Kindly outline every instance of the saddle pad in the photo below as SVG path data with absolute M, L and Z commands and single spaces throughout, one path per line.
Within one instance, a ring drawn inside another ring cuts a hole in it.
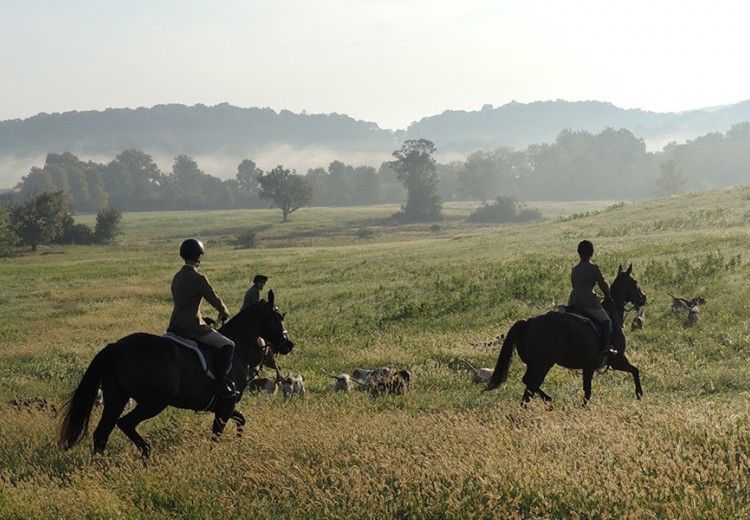
M 569 311 L 564 307 L 557 307 L 552 311 L 569 316 L 577 320 L 590 325 L 598 336 L 601 334 L 600 330 L 596 323 L 590 318 L 586 316 Z
M 208 367 L 204 354 L 200 349 L 197 342 L 177 335 L 167 331 L 162 337 L 187 348 L 194 352 L 197 356 L 205 374 L 211 379 L 215 379 L 215 376 Z

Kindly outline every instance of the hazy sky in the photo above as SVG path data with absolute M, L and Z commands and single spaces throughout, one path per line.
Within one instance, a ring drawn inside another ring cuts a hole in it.
M 554 99 L 611 101 L 621 107 L 670 111 L 724 104 L 750 98 L 749 40 L 750 3 L 723 1 L 612 1 L 338 0 L 189 1 L 185 0 L 0 0 L 0 119 L 26 117 L 41 112 L 147 106 L 167 102 L 216 104 L 225 101 L 240 106 L 257 106 L 313 112 L 341 112 L 391 128 L 403 127 L 413 120 L 449 109 L 479 109 L 483 104 Z

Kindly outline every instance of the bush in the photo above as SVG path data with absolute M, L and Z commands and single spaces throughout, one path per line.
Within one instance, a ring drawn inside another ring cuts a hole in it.
M 95 234 L 91 227 L 85 224 L 76 224 L 71 217 L 65 221 L 62 235 L 56 240 L 57 243 L 64 244 L 76 244 L 83 245 L 95 243 Z
M 117 208 L 103 208 L 97 213 L 95 229 L 94 230 L 94 238 L 96 243 L 103 244 L 112 242 L 121 232 L 119 229 L 119 225 L 122 218 L 122 214 Z
M 368 239 L 373 237 L 375 233 L 370 228 L 364 227 L 362 227 L 358 229 L 356 234 L 358 238 L 363 239 Z
M 237 247 L 250 249 L 256 247 L 257 243 L 257 232 L 253 230 L 248 230 L 236 236 L 236 243 Z
M 36 251 L 39 244 L 46 244 L 58 239 L 62 233 L 65 224 L 70 218 L 65 195 L 61 190 L 56 192 L 45 192 L 33 197 L 29 197 L 21 204 L 13 209 L 10 216 L 10 227 L 24 244 L 31 246 L 32 251 Z
M 499 223 L 528 222 L 538 220 L 542 217 L 541 212 L 535 208 L 524 208 L 515 198 L 504 196 L 498 196 L 496 200 L 491 203 L 483 205 L 473 212 L 467 219 L 469 222 L 488 223 Z

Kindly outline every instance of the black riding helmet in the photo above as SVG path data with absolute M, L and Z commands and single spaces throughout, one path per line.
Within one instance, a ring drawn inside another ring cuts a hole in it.
M 587 240 L 584 240 L 579 243 L 577 247 L 577 251 L 580 257 L 585 260 L 589 259 L 593 256 L 594 252 L 594 248 L 593 243 Z
M 205 253 L 204 244 L 199 240 L 194 238 L 190 238 L 183 241 L 180 247 L 180 256 L 185 260 L 198 261 L 200 255 Z

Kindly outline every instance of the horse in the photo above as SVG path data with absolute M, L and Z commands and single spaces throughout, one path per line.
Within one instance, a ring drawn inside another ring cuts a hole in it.
M 99 386 L 103 392 L 104 406 L 100 420 L 93 434 L 94 453 L 102 453 L 116 424 L 141 452 L 144 459 L 150 456 L 150 445 L 135 429 L 140 423 L 156 416 L 169 406 L 197 411 L 212 411 L 215 415 L 212 428 L 214 440 L 221 434 L 229 418 L 236 422 L 239 436 L 245 423 L 245 417 L 235 407 L 247 385 L 263 364 L 275 368 L 279 378 L 280 373 L 273 358 L 275 354 L 287 355 L 295 347 L 284 326 L 284 317 L 274 305 L 274 292 L 269 291 L 268 301 L 262 300 L 241 311 L 220 328 L 219 332 L 236 342 L 229 377 L 235 384 L 239 394 L 236 398 L 216 399 L 212 388 L 213 382 L 207 375 L 197 355 L 189 349 L 161 336 L 144 333 L 131 334 L 103 348 L 93 359 L 65 407 L 58 438 L 59 446 L 64 450 L 70 449 L 82 440 L 88 429 L 89 419 Z M 121 417 L 129 398 L 133 398 L 137 404 L 133 410 Z
M 525 386 L 521 405 L 526 405 L 536 394 L 548 403 L 553 399 L 540 388 L 548 372 L 555 364 L 572 369 L 583 369 L 584 404 L 591 399 L 591 384 L 594 372 L 602 361 L 598 334 L 590 324 L 563 312 L 551 311 L 545 314 L 515 322 L 506 335 L 494 371 L 484 391 L 493 390 L 507 380 L 514 347 L 527 368 L 522 380 Z M 625 355 L 626 342 L 623 329 L 626 302 L 639 309 L 646 304 L 647 298 L 632 275 L 632 264 L 625 270 L 619 265 L 617 276 L 610 288 L 612 299 L 603 301 L 603 307 L 612 320 L 612 344 L 617 353 L 609 355 L 608 366 L 613 369 L 630 373 L 634 381 L 636 398 L 641 399 L 643 392 L 638 368 L 631 364 Z

